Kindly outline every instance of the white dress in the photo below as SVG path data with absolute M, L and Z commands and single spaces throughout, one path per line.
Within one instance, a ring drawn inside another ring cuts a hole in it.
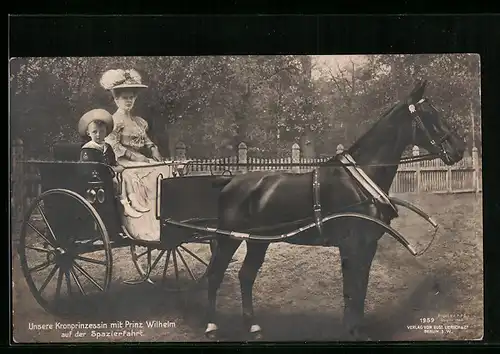
M 106 138 L 106 142 L 113 148 L 118 164 L 125 167 L 142 166 L 150 164 L 152 167 L 143 167 L 136 169 L 125 169 L 123 172 L 123 178 L 128 180 L 139 201 L 151 210 L 142 214 L 140 218 L 123 217 L 123 223 L 130 235 L 135 238 L 145 240 L 159 240 L 160 234 L 160 221 L 156 219 L 155 213 L 157 201 L 156 188 L 157 178 L 161 173 L 163 178 L 167 178 L 172 177 L 172 169 L 170 165 L 155 166 L 158 162 L 152 160 L 149 162 L 138 162 L 129 160 L 124 156 L 127 150 L 137 153 L 142 147 L 150 148 L 154 144 L 147 135 L 148 125 L 146 121 L 140 117 L 125 117 L 118 111 L 113 115 L 114 129 Z

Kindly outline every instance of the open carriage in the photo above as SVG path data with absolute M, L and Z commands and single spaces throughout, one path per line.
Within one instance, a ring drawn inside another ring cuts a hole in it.
M 113 249 L 129 248 L 131 259 L 139 275 L 137 279 L 123 281 L 127 284 L 152 283 L 159 277 L 164 288 L 175 291 L 191 289 L 201 283 L 205 277 L 211 261 L 217 234 L 237 238 L 268 242 L 278 242 L 314 227 L 315 223 L 284 235 L 268 236 L 247 234 L 235 231 L 217 229 L 218 196 L 225 183 L 219 183 L 219 179 L 228 177 L 215 175 L 193 176 L 186 175 L 186 164 L 164 163 L 170 168 L 176 170 L 173 177 L 165 177 L 161 174 L 157 176 L 155 217 L 160 225 L 160 234 L 158 240 L 142 240 L 132 237 L 123 225 L 121 211 L 113 189 L 114 172 L 109 166 L 99 163 L 78 161 L 80 146 L 64 145 L 53 150 L 55 161 L 28 161 L 37 165 L 40 172 L 42 191 L 41 195 L 35 199 L 27 212 L 21 231 L 19 253 L 22 270 L 31 291 L 39 304 L 47 311 L 60 314 L 72 312 L 80 303 L 97 292 L 105 292 L 109 289 L 113 274 Z M 322 222 L 340 218 L 368 218 L 351 212 L 325 216 Z M 392 198 L 392 202 L 409 208 L 430 220 L 425 214 L 408 203 Z M 410 252 L 415 253 L 401 235 L 386 225 L 385 228 L 409 248 Z M 380 224 L 379 220 L 368 220 Z
M 165 177 L 160 174 L 157 179 L 157 201 L 154 212 L 161 231 L 158 239 L 148 241 L 136 239 L 129 235 L 122 222 L 122 211 L 116 198 L 112 181 L 114 173 L 109 166 L 99 163 L 78 161 L 80 145 L 64 145 L 54 148 L 54 161 L 27 161 L 36 165 L 40 173 L 42 193 L 31 203 L 22 226 L 18 251 L 23 272 L 30 290 L 40 305 L 46 310 L 53 313 L 68 313 L 78 307 L 79 301 L 109 289 L 113 274 L 113 249 L 129 248 L 132 261 L 139 275 L 137 279 L 125 280 L 126 284 L 136 284 L 146 281 L 153 283 L 159 277 L 164 288 L 176 291 L 189 289 L 201 283 L 205 276 L 211 260 L 215 240 L 213 235 L 197 231 L 174 228 L 163 222 L 168 219 L 212 226 L 216 223 L 217 197 L 221 188 L 216 185 L 217 176 L 183 176 L 182 167 L 175 163 L 164 163 L 167 169 L 176 169 L 173 177 Z
M 356 220 L 355 231 L 342 238 L 342 245 L 314 243 L 309 239 L 297 244 L 324 246 L 335 246 L 347 253 L 342 262 L 344 283 L 345 318 L 348 332 L 356 337 L 362 320 L 370 265 L 376 250 L 376 241 L 384 232 L 391 235 L 413 255 L 423 254 L 433 241 L 422 251 L 417 252 L 404 237 L 387 224 L 398 215 L 398 206 L 408 208 L 425 219 L 437 230 L 437 224 L 421 210 L 407 202 L 388 196 L 388 188 L 380 188 L 360 166 L 370 166 L 382 174 L 385 185 L 392 183 L 397 164 L 439 158 L 449 166 L 463 159 L 464 143 L 441 121 L 437 110 L 423 97 L 424 83 L 414 89 L 407 100 L 399 103 L 381 117 L 377 124 L 353 145 L 348 152 L 337 154 L 320 167 L 300 176 L 280 175 L 276 178 L 300 181 L 272 195 L 279 206 L 255 215 L 267 217 L 267 223 L 247 222 L 247 210 L 237 203 L 227 203 L 228 197 L 242 196 L 239 182 L 248 182 L 249 189 L 259 185 L 261 174 L 248 174 L 240 177 L 180 175 L 176 177 L 158 175 L 156 182 L 155 219 L 159 226 L 159 240 L 135 240 L 123 226 L 112 182 L 114 172 L 105 164 L 78 161 L 79 149 L 67 147 L 55 153 L 53 162 L 32 161 L 38 165 L 41 176 L 42 192 L 29 209 L 20 234 L 19 255 L 23 272 L 31 291 L 40 305 L 49 312 L 58 313 L 73 309 L 80 299 L 90 299 L 87 289 L 107 291 L 112 278 L 113 258 L 112 249 L 130 248 L 132 261 L 139 274 L 139 279 L 127 283 L 153 282 L 152 272 L 160 263 L 164 264 L 161 280 L 167 288 L 181 290 L 200 283 L 210 269 L 208 321 L 205 333 L 210 339 L 216 334 L 215 311 L 216 293 L 224 273 L 233 251 L 228 238 L 248 241 L 245 262 L 253 262 L 250 271 L 240 272 L 244 318 L 252 335 L 261 333 L 253 317 L 252 289 L 256 274 L 262 263 L 267 248 L 256 248 L 254 242 L 290 242 L 296 236 L 322 236 L 323 225 L 334 220 Z M 430 152 L 426 155 L 402 158 L 404 147 L 417 143 Z M 243 212 L 229 224 L 226 212 L 234 214 L 234 210 Z M 288 215 L 299 206 L 309 208 L 303 213 Z M 323 195 L 323 200 L 336 201 L 335 205 L 329 207 L 320 202 Z M 183 252 L 197 262 L 189 264 Z M 81 264 L 96 272 L 93 277 Z M 350 206 L 360 206 L 364 208 L 346 210 Z M 262 188 L 260 197 L 271 189 Z M 321 180 L 321 170 L 329 177 Z M 196 245 L 200 247 L 193 251 L 187 247 Z M 342 172 L 342 183 L 335 176 Z M 371 242 L 364 242 L 367 236 L 373 237 Z M 365 228 L 364 221 L 375 227 Z M 234 230 L 222 229 L 231 224 Z M 288 213 L 284 221 L 280 212 Z M 254 251 L 253 259 L 249 252 L 252 247 Z M 338 194 L 342 190 L 354 193 Z M 282 231 L 285 226 L 293 230 Z M 52 282 L 52 292 L 47 291 Z M 88 311 L 90 307 L 78 306 Z
M 403 236 L 379 219 L 353 212 L 339 212 L 321 217 L 321 210 L 316 213 L 317 202 L 313 202 L 317 217 L 308 225 L 296 226 L 292 231 L 274 235 L 270 229 L 259 233 L 242 230 L 223 230 L 218 228 L 219 198 L 224 187 L 232 177 L 217 175 L 190 176 L 186 168 L 190 164 L 185 162 L 166 162 L 158 164 L 167 168 L 166 174 L 157 174 L 154 213 L 154 217 L 158 224 L 159 236 L 153 240 L 140 239 L 129 234 L 123 222 L 123 214 L 113 184 L 115 173 L 107 164 L 79 161 L 80 146 L 70 144 L 55 147 L 54 152 L 54 161 L 27 161 L 38 166 L 41 179 L 42 193 L 33 201 L 26 214 L 21 230 L 18 252 L 22 270 L 30 290 L 38 302 L 46 311 L 59 314 L 73 313 L 76 308 L 85 309 L 81 302 L 109 289 L 113 274 L 113 249 L 129 249 L 131 259 L 138 273 L 138 278 L 125 280 L 125 284 L 153 283 L 160 278 L 163 288 L 176 291 L 191 289 L 203 282 L 212 263 L 218 237 L 228 237 L 246 241 L 283 242 L 314 228 L 320 229 L 322 224 L 339 219 L 360 219 L 379 225 L 414 255 L 419 254 Z M 425 213 L 409 203 L 387 195 L 370 180 L 348 155 L 339 155 L 336 163 L 342 165 L 354 180 L 375 199 L 397 210 L 396 205 L 410 209 L 425 219 L 437 229 L 437 224 Z M 312 194 L 318 195 L 320 186 L 313 172 Z

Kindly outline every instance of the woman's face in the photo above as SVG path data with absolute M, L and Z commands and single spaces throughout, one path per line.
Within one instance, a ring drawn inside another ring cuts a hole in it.
M 135 92 L 131 91 L 123 91 L 118 93 L 115 97 L 115 102 L 118 108 L 122 109 L 123 111 L 128 112 L 133 108 L 137 96 Z

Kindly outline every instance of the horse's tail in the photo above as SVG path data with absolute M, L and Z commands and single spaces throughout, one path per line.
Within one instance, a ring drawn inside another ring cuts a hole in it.
M 231 176 L 217 176 L 212 185 L 215 188 L 222 188 L 226 186 L 231 181 L 233 177 Z

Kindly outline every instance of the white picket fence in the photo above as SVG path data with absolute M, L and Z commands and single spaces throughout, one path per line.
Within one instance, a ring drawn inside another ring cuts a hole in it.
M 390 190 L 391 193 L 419 193 L 423 192 L 438 193 L 482 192 L 482 170 L 477 148 L 473 148 L 472 156 L 466 156 L 458 163 L 452 166 L 447 166 L 440 159 L 402 164 L 398 168 L 397 173 Z M 222 158 L 202 159 L 187 157 L 185 145 L 181 143 L 177 145 L 176 154 L 179 159 L 187 158 L 193 162 L 189 172 L 192 175 L 220 174 L 227 170 L 233 174 L 244 173 L 250 171 L 284 171 L 298 173 L 311 171 L 315 164 L 325 161 L 329 158 L 305 158 L 300 156 L 300 148 L 298 144 L 293 144 L 290 157 L 284 158 L 260 158 L 248 156 L 246 144 L 241 143 L 238 148 L 238 155 Z M 413 156 L 419 156 L 419 149 L 416 145 L 413 149 Z M 343 147 L 339 144 L 337 148 L 337 153 L 342 151 Z M 244 166 L 237 166 L 233 164 L 247 164 Z
M 482 191 L 482 170 L 477 148 L 473 148 L 472 156 L 466 156 L 457 164 L 453 166 L 447 166 L 439 159 L 400 165 L 389 193 L 452 193 L 473 192 L 478 193 Z M 220 174 L 228 170 L 233 174 L 244 173 L 250 171 L 285 171 L 295 173 L 307 172 L 312 170 L 315 164 L 326 161 L 328 158 L 307 158 L 301 157 L 299 144 L 292 144 L 291 157 L 283 158 L 260 158 L 249 156 L 246 144 L 242 143 L 238 147 L 238 152 L 237 156 L 222 158 L 203 159 L 191 158 L 192 164 L 189 171 L 190 175 Z M 27 207 L 41 192 L 40 177 L 34 166 L 26 165 L 17 162 L 24 160 L 23 145 L 22 140 L 16 140 L 13 145 L 11 176 L 11 196 L 12 212 L 14 220 L 20 220 Z M 187 158 L 185 143 L 178 143 L 176 149 L 176 159 L 182 160 Z M 420 154 L 417 146 L 413 150 L 414 155 Z M 340 144 L 337 148 L 337 153 L 344 149 Z M 235 166 L 230 164 L 245 164 L 245 166 Z

